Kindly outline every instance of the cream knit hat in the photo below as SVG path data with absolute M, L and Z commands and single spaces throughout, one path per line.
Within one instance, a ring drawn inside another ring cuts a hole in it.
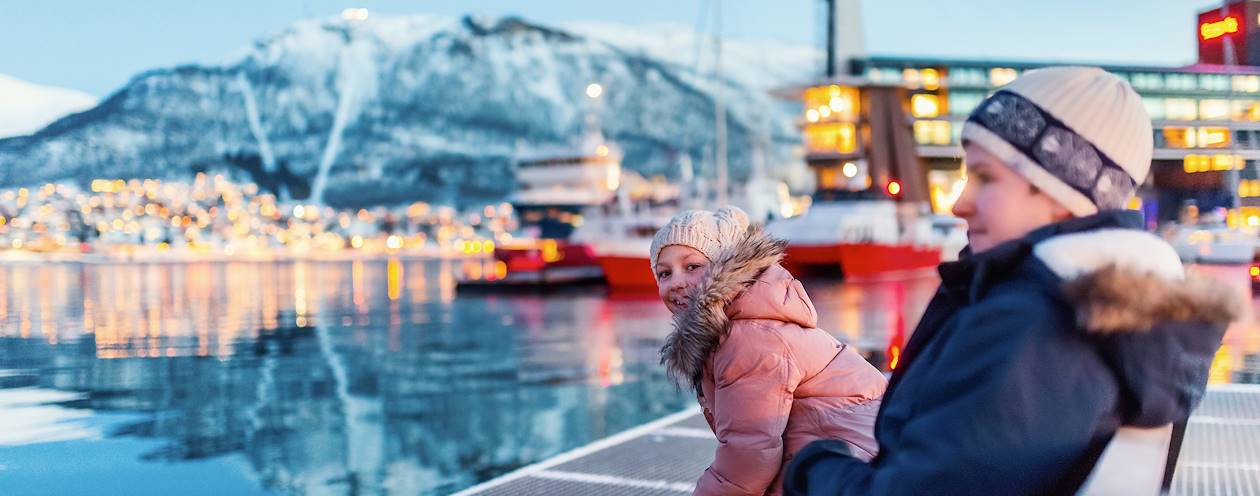
M 673 216 L 669 222 L 656 233 L 650 247 L 650 265 L 655 278 L 657 257 L 664 248 L 671 245 L 683 245 L 696 249 L 712 261 L 721 249 L 728 247 L 741 240 L 749 225 L 748 216 L 740 209 L 733 206 L 726 206 L 715 211 L 695 210 L 684 211 Z
M 1091 67 L 1053 67 L 1029 71 L 988 97 L 971 115 L 963 127 L 962 140 L 981 146 L 1018 172 L 1032 184 L 1078 216 L 1090 215 L 1100 210 L 1121 208 L 1148 175 L 1153 149 L 1152 124 L 1140 97 L 1127 82 L 1099 68 Z

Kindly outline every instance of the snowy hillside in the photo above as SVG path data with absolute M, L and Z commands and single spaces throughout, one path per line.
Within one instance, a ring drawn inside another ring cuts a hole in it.
M 678 154 L 688 154 L 703 167 L 714 140 L 714 96 L 720 90 L 728 109 L 732 173 L 737 178 L 748 169 L 754 141 L 771 142 L 772 163 L 789 159 L 790 146 L 800 142 L 789 107 L 766 94 L 768 88 L 810 78 L 818 55 L 809 48 L 741 42 L 725 43 L 722 82 L 713 81 L 711 46 L 698 54 L 695 35 L 684 28 L 661 26 L 642 29 L 587 23 L 552 28 L 515 18 L 492 19 L 409 16 L 358 21 L 334 20 L 302 21 L 246 50 L 237 61 L 223 66 L 184 66 L 143 72 L 93 109 L 57 121 L 34 135 L 0 140 L 0 186 L 103 177 L 180 178 L 202 170 L 222 171 L 302 199 L 312 191 L 322 170 L 326 171 L 325 199 L 335 204 L 362 205 L 422 199 L 447 202 L 501 198 L 513 188 L 510 160 L 520 149 L 563 145 L 577 138 L 591 106 L 583 90 L 593 81 L 606 87 L 599 108 L 603 131 L 625 151 L 624 166 L 647 174 L 675 175 Z
M 57 119 L 95 106 L 97 102 L 96 98 L 88 94 L 73 90 L 38 85 L 9 76 L 0 73 L 0 138 L 31 134 Z

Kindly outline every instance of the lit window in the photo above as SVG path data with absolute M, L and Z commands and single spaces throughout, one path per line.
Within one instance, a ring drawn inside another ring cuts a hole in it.
M 1233 103 L 1232 116 L 1233 120 L 1240 121 L 1260 121 L 1260 100 L 1235 100 Z
M 804 93 L 804 106 L 806 114 L 806 120 L 810 122 L 843 121 L 854 121 L 859 111 L 859 94 L 857 88 L 835 85 L 827 85 L 807 88 Z M 811 119 L 814 114 L 818 114 L 816 118 Z
M 1240 180 L 1238 192 L 1240 197 L 1248 198 L 1260 196 L 1260 180 L 1254 179 L 1248 179 L 1244 180 Z
M 1211 157 L 1206 155 L 1192 155 L 1186 155 L 1183 160 L 1183 168 L 1186 173 L 1193 173 L 1206 172 L 1211 170 Z
M 921 120 L 914 123 L 913 129 L 916 142 L 922 145 L 938 145 L 942 146 L 951 144 L 953 136 L 951 122 L 942 120 Z
M 805 128 L 806 149 L 812 153 L 853 153 L 856 149 L 856 132 L 855 125 L 851 123 L 812 124 Z
M 920 71 L 920 75 L 922 83 L 924 89 L 934 91 L 938 89 L 940 85 L 940 74 L 936 69 L 930 68 L 925 68 Z
M 1196 140 L 1197 136 L 1193 128 L 1183 127 L 1167 127 L 1162 130 L 1165 144 L 1169 148 L 1194 148 L 1198 145 Z
M 952 139 L 954 135 L 952 131 L 953 127 L 949 121 L 938 121 L 934 124 L 933 135 L 933 143 L 940 145 L 949 145 L 955 143 Z
M 1252 75 L 1238 75 L 1233 76 L 1232 87 L 1234 91 L 1255 93 L 1260 91 L 1260 76 Z
M 921 87 L 922 81 L 920 72 L 918 70 L 910 68 L 903 69 L 903 82 L 906 87 L 912 89 L 917 89 Z
M 1229 117 L 1229 104 L 1227 100 L 1213 99 L 1207 99 L 1199 101 L 1199 118 L 1203 120 L 1227 120 Z
M 992 68 L 990 71 L 990 84 L 995 87 L 1003 86 L 1011 82 L 1018 76 L 1018 72 L 1012 68 Z
M 1232 169 L 1241 169 L 1246 164 L 1242 157 L 1238 155 L 1219 154 L 1211 156 L 1212 170 L 1220 171 L 1224 171 Z
M 1173 98 L 1165 99 L 1165 115 L 1168 120 L 1185 120 L 1189 121 L 1196 120 L 1197 116 L 1197 105 L 1194 99 Z
M 1203 127 L 1198 129 L 1198 146 L 1202 148 L 1221 148 L 1229 146 L 1230 142 L 1230 136 L 1229 129 L 1216 127 Z
M 841 185 L 839 178 L 840 176 L 835 167 L 820 167 L 818 170 L 818 189 L 839 189 Z
M 1188 173 L 1193 173 L 1213 171 L 1226 171 L 1232 169 L 1242 169 L 1246 163 L 1242 156 L 1229 154 L 1203 155 L 1192 154 L 1186 156 L 1183 160 L 1183 170 Z
M 940 115 L 940 106 L 938 96 L 930 94 L 916 94 L 911 97 L 911 110 L 914 117 L 921 118 L 933 118 Z
M 1152 120 L 1160 120 L 1164 119 L 1165 104 L 1163 99 L 1159 98 L 1143 97 L 1142 100 L 1145 108 L 1149 116 Z

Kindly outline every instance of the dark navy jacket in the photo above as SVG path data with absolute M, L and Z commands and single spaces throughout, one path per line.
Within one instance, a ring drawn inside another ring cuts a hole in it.
M 980 494 L 1070 494 L 1077 491 L 1119 425 L 1156 427 L 1186 418 L 1204 393 L 1208 369 L 1227 325 L 1236 312 L 1232 296 L 1217 285 L 1190 277 L 1179 280 L 1158 277 L 1144 269 L 1153 266 L 1166 273 L 1180 273 L 1180 263 L 1166 243 L 1140 230 L 1141 220 L 1136 212 L 1112 211 L 1044 227 L 1022 238 L 938 267 L 943 282 L 911 337 L 885 395 L 875 430 L 881 451 L 869 464 L 850 457 L 844 445 L 822 440 L 797 453 L 785 477 L 786 493 L 815 495 Z

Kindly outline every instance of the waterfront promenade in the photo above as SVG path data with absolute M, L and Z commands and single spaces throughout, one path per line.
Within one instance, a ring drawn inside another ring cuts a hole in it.
M 697 409 L 688 409 L 513 472 L 461 492 L 458 496 L 525 495 L 669 495 L 690 494 L 695 481 L 711 461 L 716 441 Z M 1260 385 L 1214 385 L 1190 419 L 1175 473 L 1170 494 L 1175 496 L 1244 495 L 1260 494 Z

